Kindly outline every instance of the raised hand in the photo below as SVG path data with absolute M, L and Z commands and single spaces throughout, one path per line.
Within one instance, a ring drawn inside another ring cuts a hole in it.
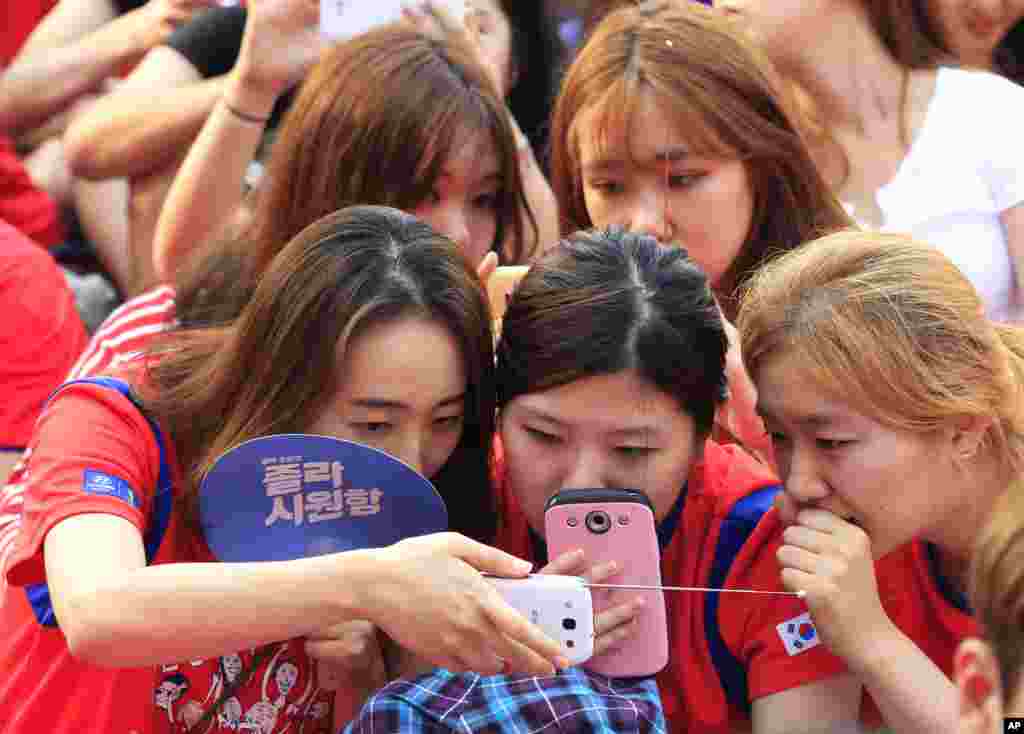
M 777 556 L 782 568 L 781 581 L 789 591 L 804 591 L 806 603 L 822 640 L 833 652 L 846 660 L 854 668 L 869 655 L 871 642 L 889 637 L 893 626 L 882 606 L 879 595 L 869 537 L 861 528 L 828 511 L 819 509 L 802 509 L 794 517 L 795 522 L 785 529 Z
M 240 54 L 235 69 L 240 85 L 247 93 L 273 99 L 301 80 L 316 61 L 327 44 L 319 32 L 319 0 L 249 0 L 247 21 Z
M 486 70 L 500 97 L 504 98 L 508 91 L 497 59 L 488 50 L 488 45 L 481 42 L 479 23 L 475 23 L 475 15 L 473 9 L 469 7 L 464 21 L 457 20 L 442 3 L 431 0 L 420 0 L 403 8 L 403 15 L 417 30 L 434 38 L 443 39 L 450 39 L 471 49 L 478 61 Z

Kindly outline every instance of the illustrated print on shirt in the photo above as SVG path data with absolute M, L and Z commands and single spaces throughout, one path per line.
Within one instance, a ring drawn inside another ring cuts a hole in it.
M 178 672 L 171 675 L 164 677 L 154 691 L 154 702 L 156 707 L 165 711 L 169 722 L 175 724 L 174 704 L 189 690 L 189 681 L 182 673 Z

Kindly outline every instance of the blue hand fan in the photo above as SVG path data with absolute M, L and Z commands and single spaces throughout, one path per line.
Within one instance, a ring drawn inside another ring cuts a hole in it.
M 221 455 L 200 485 L 200 519 L 207 545 L 218 559 L 229 562 L 290 560 L 349 550 L 383 547 L 406 538 L 447 530 L 448 520 L 445 504 L 429 480 L 388 453 L 356 443 L 319 435 L 285 434 L 252 439 Z

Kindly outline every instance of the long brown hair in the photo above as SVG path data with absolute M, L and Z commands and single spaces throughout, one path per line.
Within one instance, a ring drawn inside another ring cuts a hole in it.
M 423 315 L 449 328 L 460 347 L 467 377 L 464 430 L 456 449 L 434 480 L 449 509 L 452 529 L 488 541 L 495 523 L 488 488 L 488 462 L 495 424 L 493 339 L 488 304 L 475 270 L 452 242 L 411 216 L 387 207 L 350 207 L 323 218 L 302 230 L 271 262 L 238 319 L 226 327 L 182 331 L 170 335 L 154 352 L 143 398 L 148 410 L 167 428 L 187 474 L 183 506 L 194 529 L 197 485 L 220 454 L 247 440 L 264 435 L 304 431 L 315 418 L 324 395 L 332 387 L 337 359 L 358 331 L 386 319 Z
M 944 63 L 957 63 L 946 47 L 939 29 L 923 0 L 861 0 L 869 21 L 876 34 L 894 60 L 904 67 L 915 69 L 933 68 Z
M 262 186 L 254 199 L 251 223 L 236 241 L 215 243 L 205 252 L 199 252 L 178 282 L 180 311 L 187 321 L 230 318 L 244 304 L 255 278 L 285 243 L 307 225 L 334 210 L 357 204 L 374 204 L 409 210 L 425 200 L 434 188 L 448 158 L 466 142 L 466 135 L 481 133 L 493 139 L 500 171 L 495 248 L 505 264 L 526 262 L 536 249 L 536 233 L 527 237 L 519 211 L 526 206 L 518 164 L 515 139 L 504 104 L 472 52 L 458 43 L 437 41 L 396 24 L 378 29 L 334 46 L 308 74 L 284 120 L 272 148 Z M 233 280 L 223 277 L 225 269 Z
M 598 106 L 603 111 L 600 126 L 604 138 L 614 130 L 628 130 L 642 91 L 651 90 L 690 140 L 695 153 L 743 159 L 749 169 L 755 203 L 754 218 L 742 250 L 722 279 L 727 291 L 718 295 L 727 300 L 755 269 L 776 252 L 788 250 L 814 237 L 852 224 L 816 168 L 805 142 L 785 105 L 769 61 L 753 46 L 731 19 L 698 3 L 657 0 L 615 10 L 602 20 L 568 71 L 556 104 L 552 127 L 552 184 L 569 229 L 593 226 L 584 202 L 577 123 L 583 112 Z

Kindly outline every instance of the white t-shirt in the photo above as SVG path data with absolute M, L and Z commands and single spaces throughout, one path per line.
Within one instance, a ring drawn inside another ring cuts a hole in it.
M 941 249 L 967 276 L 979 292 L 991 319 L 1002 321 L 1024 321 L 1024 294 L 1019 293 L 1000 213 L 1024 201 L 1024 88 L 992 73 L 944 67 L 938 71 L 935 92 L 927 110 L 924 124 L 895 177 L 877 191 L 877 202 L 883 216 L 882 230 L 908 233 Z

